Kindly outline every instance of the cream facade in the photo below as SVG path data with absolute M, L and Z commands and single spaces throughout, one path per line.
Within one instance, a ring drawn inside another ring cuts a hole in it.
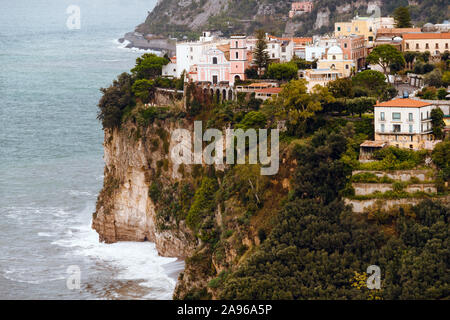
M 433 139 L 431 117 L 431 111 L 437 107 L 429 103 L 411 99 L 397 99 L 379 104 L 374 106 L 375 128 L 375 141 L 382 141 L 387 142 L 392 146 L 416 150 L 425 149 Z
M 428 51 L 433 55 L 437 56 L 446 51 L 450 50 L 450 33 L 446 32 L 447 33 L 409 33 L 403 35 L 403 46 L 404 51 L 414 51 L 422 53 Z
M 320 59 L 317 63 L 317 69 L 328 69 L 336 71 L 340 74 L 340 77 L 350 77 L 350 76 L 355 65 L 354 61 L 351 59 L 344 59 L 343 50 L 337 46 L 329 48 L 326 55 L 326 59 Z

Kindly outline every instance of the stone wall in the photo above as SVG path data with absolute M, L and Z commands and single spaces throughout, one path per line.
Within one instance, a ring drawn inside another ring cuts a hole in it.
M 353 171 L 353 175 L 364 173 L 371 173 L 375 175 L 380 178 L 386 176 L 391 179 L 400 181 L 405 182 L 409 181 L 413 176 L 423 182 L 424 181 L 428 181 L 432 179 L 431 172 L 433 171 L 429 170 L 408 170 L 386 171 L 364 171 L 356 170 L 358 171 Z
M 353 183 L 352 185 L 355 190 L 355 195 L 359 196 L 364 195 L 370 195 L 376 192 L 384 193 L 384 192 L 393 190 L 393 184 L 373 183 Z M 409 193 L 419 192 L 418 191 L 430 193 L 437 193 L 437 187 L 433 184 L 412 184 L 407 186 L 404 190 Z

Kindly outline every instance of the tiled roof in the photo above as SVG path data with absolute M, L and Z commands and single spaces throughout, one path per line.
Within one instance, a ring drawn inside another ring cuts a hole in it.
M 421 33 L 421 29 L 419 28 L 382 28 L 377 30 L 377 34 L 395 34 L 414 33 Z
M 371 141 L 367 140 L 359 146 L 364 147 L 380 147 L 382 148 L 386 146 L 387 144 L 387 142 L 385 141 Z
M 448 33 L 407 33 L 403 35 L 403 39 L 407 40 L 416 39 L 450 39 L 450 33 L 446 32 Z
M 397 98 L 399 99 L 395 99 L 385 102 L 376 104 L 375 107 L 401 107 L 418 108 L 428 106 L 432 104 L 430 103 L 422 101 L 406 98 Z
M 254 91 L 257 93 L 276 94 L 279 94 L 282 90 L 282 88 L 272 87 L 274 88 L 267 88 L 261 89 Z

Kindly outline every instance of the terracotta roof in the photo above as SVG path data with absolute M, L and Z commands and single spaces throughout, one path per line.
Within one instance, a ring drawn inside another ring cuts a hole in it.
M 312 37 L 302 37 L 282 38 L 270 35 L 269 34 L 269 39 L 276 39 L 282 41 L 292 41 L 297 44 L 303 44 L 312 43 L 313 40 Z
M 250 87 L 270 87 L 274 86 L 270 83 L 260 82 L 262 83 L 253 83 L 247 86 Z
M 432 104 L 430 103 L 422 101 L 406 98 L 397 98 L 399 99 L 395 99 L 385 102 L 376 104 L 375 107 L 401 107 L 418 108 L 428 106 Z
M 382 28 L 377 30 L 377 34 L 395 34 L 414 33 L 421 33 L 421 29 L 419 28 Z
M 261 89 L 254 91 L 257 93 L 276 94 L 279 94 L 282 90 L 282 88 L 273 87 L 271 88 L 267 88 Z
M 386 146 L 387 144 L 387 142 L 385 141 L 370 141 L 368 140 L 366 141 L 359 146 L 362 147 L 378 147 L 382 148 Z
M 223 52 L 224 52 L 225 57 L 227 61 L 230 61 L 230 44 L 227 44 L 223 45 L 218 45 L 217 48 L 219 50 Z
M 450 33 L 446 32 L 448 33 L 410 33 L 404 34 L 403 38 L 406 40 L 409 39 L 450 39 Z

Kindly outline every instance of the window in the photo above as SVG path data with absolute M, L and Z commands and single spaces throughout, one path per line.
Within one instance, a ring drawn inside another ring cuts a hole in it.
M 190 52 L 193 52 L 193 47 L 190 47 Z
M 420 49 L 420 47 L 418 43 L 416 45 L 416 49 Z
M 334 54 L 332 57 L 333 60 L 336 60 L 336 56 Z
M 341 27 L 338 26 L 337 29 L 337 31 L 341 31 Z
M 401 132 L 401 125 L 393 125 L 393 131 L 394 133 L 398 133 Z
M 344 43 L 344 48 L 347 48 L 348 46 L 348 44 L 346 43 Z
M 213 84 L 217 84 L 218 82 L 218 76 L 217 75 L 213 75 Z
M 345 67 L 348 71 L 349 68 L 349 65 L 347 64 L 346 63 Z
M 409 125 L 409 133 L 413 133 L 413 125 Z
M 385 124 L 381 124 L 381 132 L 384 133 L 385 131 Z
M 428 49 L 429 49 L 429 44 L 427 42 L 425 48 Z
M 449 49 L 449 46 L 447 42 L 445 45 L 445 49 Z
M 413 121 L 413 113 L 409 113 L 408 118 L 409 121 Z
M 373 41 L 373 36 L 369 36 L 368 39 L 369 41 Z
M 385 114 L 386 113 L 382 112 L 381 111 L 380 116 L 381 121 L 385 121 Z
M 406 43 L 406 49 L 407 49 L 411 48 L 409 47 L 409 43 Z
M 235 55 L 237 60 L 238 58 L 239 60 L 239 53 L 237 51 Z
M 392 113 L 392 119 L 395 120 L 401 120 L 401 113 Z
M 235 47 L 238 48 L 238 41 L 235 42 Z
M 435 49 L 439 49 L 439 43 L 436 43 L 435 45 Z
M 347 32 L 351 32 L 351 27 L 349 25 L 347 28 Z
M 218 62 L 217 57 L 213 57 L 212 62 L 213 64 L 217 64 Z

